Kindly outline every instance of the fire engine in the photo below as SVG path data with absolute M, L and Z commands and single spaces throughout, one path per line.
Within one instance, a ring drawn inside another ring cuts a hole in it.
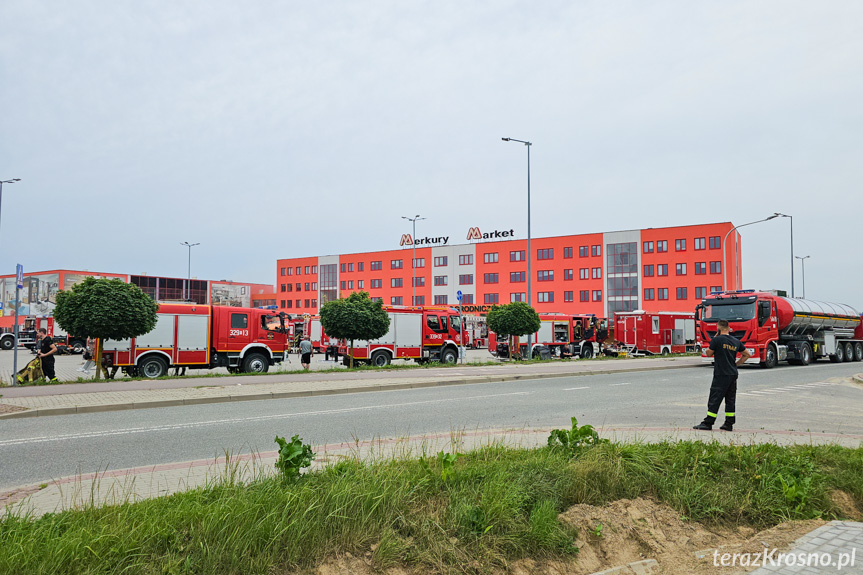
M 295 348 L 301 339 L 308 335 L 313 348 L 316 353 L 322 353 L 327 347 L 340 345 L 339 340 L 331 337 L 326 334 L 321 323 L 319 315 L 312 316 L 307 314 L 303 316 L 295 318 L 291 321 L 291 333 Z
M 784 297 L 784 292 L 772 291 L 739 290 L 713 293 L 696 308 L 699 329 L 697 336 L 702 349 L 702 359 L 712 361 L 705 353 L 710 341 L 717 332 L 716 323 L 722 319 L 728 321 L 732 336 L 744 343 L 751 356 L 747 363 L 757 363 L 766 368 L 773 368 L 780 360 L 797 365 L 806 365 L 825 356 L 834 362 L 863 361 L 863 319 L 855 309 L 847 305 Z
M 549 313 L 540 313 L 539 317 L 541 322 L 539 330 L 534 334 L 529 357 L 536 358 L 541 357 L 543 348 L 547 348 L 553 357 L 568 358 L 578 356 L 586 359 L 599 355 L 601 345 L 608 337 L 607 320 L 591 315 L 576 315 Z M 500 340 L 494 332 L 489 332 L 489 351 L 493 356 L 504 357 L 508 355 L 508 343 Z M 528 356 L 527 342 L 519 343 L 522 357 Z
M 442 363 L 455 363 L 458 358 L 458 347 L 460 343 L 460 318 L 457 311 L 447 307 L 415 307 L 383 306 L 390 318 L 390 325 L 387 334 L 377 340 L 369 341 L 355 341 L 353 349 L 353 362 L 363 362 L 378 366 L 385 366 L 395 359 L 412 359 L 420 363 L 431 361 L 438 361 Z M 339 353 L 344 356 L 345 365 L 350 364 L 351 350 L 347 342 L 343 341 L 339 348 Z
M 51 316 L 26 316 L 19 327 L 18 340 L 19 347 L 33 349 L 37 341 L 37 330 L 44 327 L 58 348 L 59 353 L 83 353 L 86 346 L 86 337 L 72 336 L 64 331 Z M 11 330 L 0 335 L 0 349 L 9 350 L 14 346 L 14 335 Z
M 103 357 L 109 367 L 121 367 L 127 375 L 154 378 L 165 376 L 170 367 L 186 367 L 196 369 L 210 369 L 225 366 L 230 373 L 247 372 L 264 373 L 270 366 L 282 362 L 289 346 L 284 314 L 272 315 L 261 309 L 220 306 L 177 304 L 159 304 L 156 327 L 148 333 L 129 340 L 107 340 L 102 342 Z
M 631 356 L 648 355 L 668 355 L 672 353 L 696 352 L 695 314 L 680 312 L 648 312 L 641 310 L 630 312 L 619 312 L 615 314 L 615 338 Z
M 479 349 L 488 346 L 489 331 L 484 317 L 471 315 L 462 315 L 464 340 L 465 346 L 472 349 Z

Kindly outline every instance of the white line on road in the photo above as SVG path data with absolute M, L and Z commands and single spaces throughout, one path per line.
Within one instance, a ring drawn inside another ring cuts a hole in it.
M 584 387 L 566 388 L 562 390 L 567 391 L 576 390 L 589 389 L 589 385 Z
M 610 386 L 620 386 L 631 385 L 631 383 L 619 383 L 615 384 L 610 384 Z
M 507 393 L 455 398 L 451 398 L 392 404 L 355 407 L 338 409 L 322 410 L 241 418 L 235 418 L 145 427 L 131 428 L 94 432 L 4 440 L 0 440 L 0 447 L 68 440 L 102 437 L 195 428 L 216 425 L 272 420 L 306 416 L 340 414 L 361 411 L 407 407 L 439 403 L 458 402 L 512 396 L 530 395 L 530 392 L 513 392 Z

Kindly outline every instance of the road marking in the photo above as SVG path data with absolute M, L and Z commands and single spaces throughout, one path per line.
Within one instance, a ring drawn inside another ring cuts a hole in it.
M 588 385 L 584 387 L 566 388 L 562 390 L 567 391 L 576 390 L 589 389 Z
M 400 408 L 439 403 L 458 402 L 512 396 L 527 396 L 531 392 L 512 392 L 506 393 L 454 398 L 450 398 L 393 404 L 365 406 L 336 409 L 322 410 L 241 418 L 235 418 L 146 427 L 130 428 L 103 431 L 7 440 L 0 440 L 0 447 L 67 440 L 82 439 L 174 430 L 187 429 L 217 425 L 283 419 L 294 417 L 337 414 L 384 409 Z
M 610 384 L 610 386 L 620 386 L 631 385 L 631 383 L 619 383 L 615 384 Z

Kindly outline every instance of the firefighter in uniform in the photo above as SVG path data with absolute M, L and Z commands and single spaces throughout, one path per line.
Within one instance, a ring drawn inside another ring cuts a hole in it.
M 718 414 L 721 403 L 725 401 L 725 421 L 720 428 L 725 431 L 732 431 L 736 415 L 735 410 L 738 373 L 737 367 L 745 362 L 751 356 L 744 346 L 740 341 L 729 334 L 729 325 L 727 321 L 721 320 L 717 323 L 718 333 L 711 341 L 706 356 L 714 358 L 714 373 L 708 401 L 707 417 L 699 424 L 693 427 L 697 430 L 711 430 Z M 742 354 L 738 360 L 737 353 Z

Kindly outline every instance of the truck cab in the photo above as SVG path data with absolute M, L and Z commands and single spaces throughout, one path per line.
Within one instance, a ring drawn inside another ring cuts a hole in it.
M 214 361 L 216 365 L 225 366 L 232 372 L 246 371 L 256 372 L 267 371 L 268 366 L 283 361 L 288 345 L 288 331 L 283 314 L 273 315 L 262 309 L 214 306 L 212 311 Z

